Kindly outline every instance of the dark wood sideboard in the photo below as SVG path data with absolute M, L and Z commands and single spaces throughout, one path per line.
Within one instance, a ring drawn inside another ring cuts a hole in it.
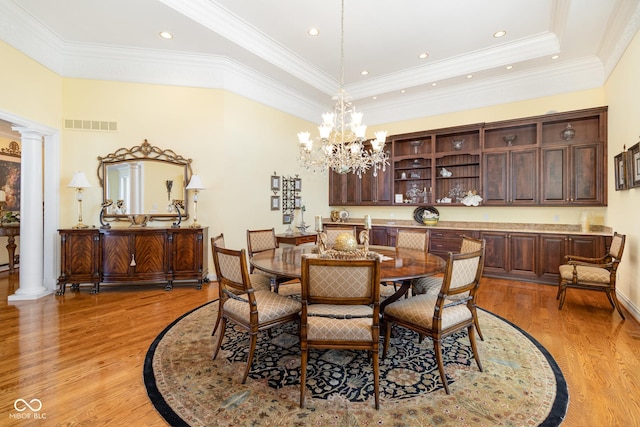
M 208 267 L 207 227 L 199 228 L 169 228 L 137 227 L 136 228 L 88 229 L 59 229 L 61 240 L 61 271 L 58 281 L 59 288 L 55 295 L 64 295 L 66 283 L 76 288 L 82 283 L 94 284 L 91 293 L 98 293 L 100 283 L 111 284 L 166 283 L 165 290 L 172 290 L 174 281 L 197 281 L 197 289 L 201 289 L 202 283 L 207 281 Z

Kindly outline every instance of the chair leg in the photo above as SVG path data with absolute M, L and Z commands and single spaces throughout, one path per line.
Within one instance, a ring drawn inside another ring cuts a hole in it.
M 476 307 L 474 306 L 473 306 L 471 311 L 473 316 L 475 328 L 478 334 L 479 338 L 483 341 L 484 341 L 484 338 L 480 329 L 479 324 Z
M 219 305 L 218 312 L 216 320 L 211 336 L 214 336 L 217 329 L 220 323 L 220 321 L 222 317 L 222 309 L 221 305 Z
M 607 294 L 612 301 L 614 306 L 620 315 L 623 320 L 627 320 L 626 319 L 623 313 L 617 298 L 615 289 L 608 289 Z
M 220 336 L 216 345 L 216 347 L 213 354 L 212 359 L 216 359 L 216 358 L 221 347 L 221 346 L 224 336 L 226 328 L 227 322 L 226 318 L 222 317 L 220 325 Z
M 383 345 L 383 353 L 382 358 L 385 359 L 388 351 L 391 334 L 392 323 L 386 322 L 384 322 L 383 326 L 384 324 L 385 337 Z
M 433 339 L 435 354 L 440 375 L 446 394 L 450 394 L 447 382 L 447 378 L 444 369 L 441 344 L 440 340 Z
M 248 357 L 247 364 L 241 384 L 245 384 L 248 374 L 250 370 L 255 350 L 257 341 L 257 333 L 250 333 L 250 344 Z
M 469 339 L 470 341 L 474 357 L 475 360 L 480 371 L 483 372 L 483 368 L 480 360 L 479 355 L 477 348 L 475 336 L 474 331 L 474 326 L 470 325 L 468 328 Z
M 373 367 L 374 383 L 375 405 L 375 409 L 378 410 L 379 408 L 379 353 L 376 348 L 373 352 Z
M 300 382 L 300 408 L 304 408 L 304 404 L 306 385 L 306 374 L 308 351 L 306 348 L 301 351 L 301 363 L 300 370 L 301 368 Z
M 565 301 L 566 293 L 566 284 L 562 283 L 564 284 L 560 284 L 559 295 L 560 295 L 559 308 L 558 306 L 559 311 L 563 306 Z

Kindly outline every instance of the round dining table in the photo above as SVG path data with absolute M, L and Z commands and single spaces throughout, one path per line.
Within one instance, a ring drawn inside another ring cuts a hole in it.
M 387 305 L 399 299 L 410 289 L 411 279 L 433 275 L 444 270 L 446 262 L 439 256 L 418 250 L 383 246 L 369 246 L 369 250 L 382 256 L 380 275 L 382 282 L 394 281 L 401 284 L 395 292 L 381 303 L 381 311 Z M 315 246 L 307 245 L 305 246 L 287 246 L 255 253 L 251 259 L 251 265 L 257 269 L 278 276 L 301 278 L 301 262 L 303 254 L 312 254 Z

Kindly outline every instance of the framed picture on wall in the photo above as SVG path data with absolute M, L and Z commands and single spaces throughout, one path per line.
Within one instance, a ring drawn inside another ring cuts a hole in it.
M 0 190 L 4 191 L 4 195 L 6 203 L 3 210 L 18 212 L 20 211 L 20 186 L 21 164 L 21 158 L 15 156 L 4 154 L 0 154 Z
M 301 191 L 301 188 L 302 182 L 301 178 L 295 178 L 294 181 L 294 191 L 299 192 L 297 191 Z
M 640 187 L 640 143 L 636 143 L 636 144 L 629 148 L 627 154 L 628 159 L 627 160 L 629 171 L 629 180 L 627 186 L 628 188 L 633 187 Z
M 293 214 L 289 213 L 285 213 L 284 215 L 283 213 L 283 224 L 291 224 L 293 221 Z
M 614 157 L 615 179 L 615 190 L 618 191 L 623 190 L 627 190 L 627 169 L 626 152 L 622 152 Z
M 271 196 L 271 210 L 280 210 L 280 196 Z
M 281 186 L 281 180 L 280 176 L 273 175 L 271 178 L 270 183 L 272 192 L 273 191 L 279 191 Z

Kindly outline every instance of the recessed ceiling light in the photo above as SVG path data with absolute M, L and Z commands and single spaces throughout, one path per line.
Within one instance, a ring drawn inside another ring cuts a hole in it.
M 502 37 L 506 35 L 506 31 L 505 30 L 502 30 L 495 32 L 493 35 L 494 38 L 498 38 Z
M 315 36 L 319 35 L 319 30 L 317 28 L 313 27 L 312 27 L 308 29 L 307 33 L 311 36 Z
M 158 34 L 163 38 L 168 39 L 172 39 L 173 37 L 173 36 L 170 32 L 166 31 L 163 31 Z
M 505 67 L 507 70 L 510 70 L 514 67 L 511 65 L 509 65 Z
M 429 56 L 429 54 L 425 52 L 425 53 L 420 54 L 419 57 L 421 59 L 427 59 Z
M 360 74 L 363 76 L 365 76 L 369 74 L 370 73 L 366 70 L 362 70 Z
M 435 86 L 437 86 L 437 84 L 438 83 L 434 82 L 430 85 Z
M 555 60 L 559 58 L 559 55 L 555 55 L 550 58 L 553 60 Z
M 399 92 L 402 93 L 404 94 L 406 91 L 407 90 L 403 89 Z
M 377 96 L 373 96 L 372 98 L 373 100 L 377 100 Z
M 472 78 L 474 76 L 471 74 L 469 74 L 465 77 L 468 79 Z

